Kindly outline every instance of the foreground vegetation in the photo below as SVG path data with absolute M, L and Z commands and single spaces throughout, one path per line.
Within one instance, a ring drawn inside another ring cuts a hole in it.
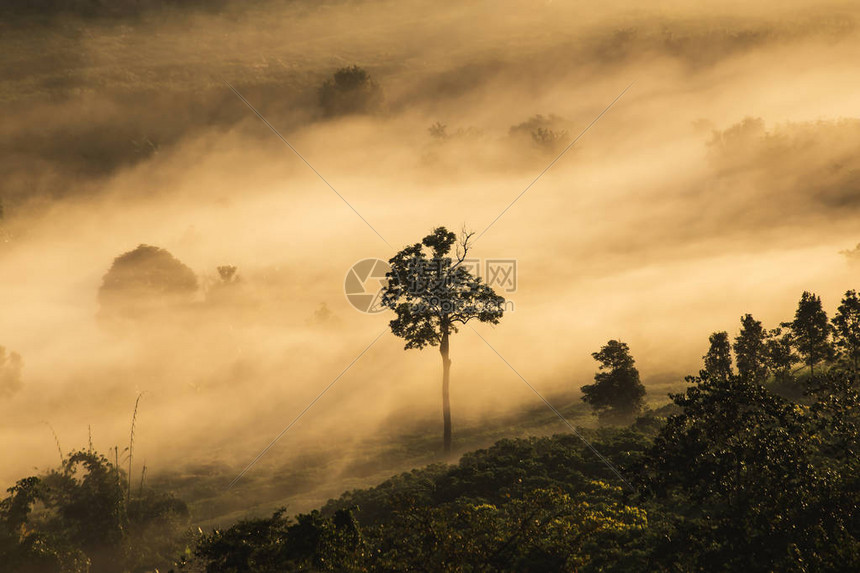
M 291 519 L 279 512 L 268 519 L 243 521 L 232 528 L 204 535 L 183 569 L 210 572 L 303 570 L 324 571 L 850 571 L 860 566 L 857 447 L 858 396 L 856 387 L 846 373 L 835 371 L 808 380 L 808 404 L 797 404 L 776 395 L 768 388 L 734 375 L 724 378 L 696 377 L 688 391 L 673 398 L 682 412 L 666 419 L 650 414 L 628 428 L 605 429 L 592 435 L 593 445 L 627 477 L 630 486 L 622 482 L 574 435 L 503 441 L 488 449 L 466 455 L 457 466 L 432 466 L 393 478 L 373 489 L 349 492 L 320 510 Z
M 435 464 L 393 477 L 375 487 L 346 492 L 320 509 L 292 517 L 283 508 L 270 517 L 243 520 L 226 529 L 190 532 L 187 506 L 173 496 L 141 488 L 135 494 L 119 464 L 88 450 L 64 458 L 61 469 L 20 480 L 0 506 L 0 560 L 16 571 L 150 571 L 158 567 L 207 573 L 298 571 L 850 571 L 860 569 L 860 462 L 860 385 L 860 307 L 856 293 L 848 291 L 834 320 L 828 320 L 817 296 L 804 292 L 794 320 L 770 331 L 746 314 L 733 345 L 725 333 L 714 333 L 700 374 L 688 377 L 687 391 L 671 396 L 672 404 L 642 413 L 631 424 L 552 436 L 500 440 L 492 447 L 468 453 L 455 465 Z M 626 358 L 618 375 L 597 375 L 596 383 L 618 383 L 624 373 L 639 382 Z

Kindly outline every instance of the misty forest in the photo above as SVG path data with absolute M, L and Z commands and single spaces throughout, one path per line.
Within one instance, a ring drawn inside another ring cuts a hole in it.
M 860 5 L 850 1 L 537 0 L 2 0 L 0 18 L 0 573 L 468 572 L 860 572 L 860 35 Z

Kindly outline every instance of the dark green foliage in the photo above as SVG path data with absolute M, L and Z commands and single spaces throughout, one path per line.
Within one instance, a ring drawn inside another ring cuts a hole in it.
M 666 504 L 686 507 L 684 527 L 679 533 L 691 542 L 690 563 L 694 570 L 797 571 L 856 570 L 860 563 L 856 509 L 858 501 L 856 452 L 858 436 L 856 423 L 842 424 L 843 419 L 858 420 L 856 390 L 844 390 L 848 399 L 835 399 L 829 391 L 836 387 L 845 388 L 846 376 L 834 372 L 822 399 L 807 409 L 774 395 L 763 386 L 739 375 L 725 379 L 695 378 L 686 393 L 672 397 L 684 412 L 671 418 L 655 441 L 646 463 L 649 485 Z
M 793 350 L 794 343 L 792 334 L 790 330 L 786 331 L 781 328 L 777 328 L 768 332 L 765 342 L 766 360 L 766 365 L 771 377 L 769 387 L 773 392 L 787 399 L 798 402 L 803 400 L 805 387 L 795 376 L 792 368 L 799 361 Z
M 509 571 L 558 572 L 575 570 L 591 559 L 590 551 L 602 552 L 604 548 L 600 541 L 606 534 L 624 534 L 644 526 L 646 519 L 644 512 L 620 503 L 617 498 L 618 491 L 594 481 L 587 491 L 574 496 L 552 489 L 529 490 L 521 497 L 514 497 L 498 505 L 463 499 L 431 507 L 405 504 L 397 509 L 387 527 L 397 532 L 380 539 L 378 559 L 370 568 L 376 571 Z
M 389 323 L 393 333 L 405 339 L 405 349 L 439 345 L 446 333 L 457 332 L 457 325 L 467 323 L 472 320 L 494 324 L 499 323 L 504 311 L 504 298 L 498 295 L 478 277 L 474 277 L 464 263 L 471 235 L 464 234 L 459 243 L 456 234 L 440 226 L 419 243 L 406 247 L 389 260 L 391 271 L 387 274 L 388 284 L 382 293 L 382 304 L 395 312 L 397 317 Z M 450 253 L 456 246 L 457 251 L 453 258 Z
M 798 305 L 794 320 L 786 325 L 790 327 L 793 335 L 794 345 L 803 361 L 814 374 L 814 367 L 820 362 L 832 359 L 834 354 L 830 339 L 831 328 L 819 297 L 812 293 L 804 291 Z
M 780 383 L 786 383 L 791 381 L 792 377 L 792 366 L 798 361 L 792 352 L 794 342 L 791 332 L 784 332 L 780 327 L 769 332 L 765 341 L 766 363 L 767 368 L 773 375 L 775 382 Z
M 738 372 L 741 378 L 751 382 L 762 382 L 766 379 L 768 371 L 767 362 L 766 333 L 761 322 L 754 319 L 751 314 L 746 314 L 741 319 L 742 328 L 733 346 L 736 358 Z
M 574 436 L 565 434 L 548 438 L 503 440 L 490 448 L 466 454 L 456 466 L 436 465 L 394 477 L 374 488 L 350 492 L 328 503 L 321 512 L 298 516 L 295 523 L 277 512 L 272 518 L 239 523 L 231 529 L 207 536 L 196 552 L 197 560 L 186 565 L 210 572 L 310 570 L 323 571 L 568 571 L 594 560 L 605 562 L 647 524 L 646 512 L 625 503 L 620 489 L 603 482 L 613 474 Z M 629 430 L 607 430 L 592 438 L 599 448 L 617 464 L 638 460 L 649 442 L 643 434 Z
M 349 492 L 326 506 L 323 512 L 330 512 L 334 509 L 356 506 L 358 519 L 364 526 L 383 522 L 394 509 L 393 503 L 406 497 L 414 504 L 435 505 L 451 502 L 461 497 L 496 504 L 534 489 L 559 489 L 570 494 L 578 493 L 591 479 L 609 481 L 615 478 L 611 471 L 586 448 L 575 435 L 563 434 L 551 438 L 505 439 L 488 448 L 465 454 L 456 466 L 435 465 L 396 476 L 374 488 Z M 593 439 L 601 452 L 622 467 L 633 464 L 637 457 L 648 446 L 648 440 L 639 431 L 608 429 Z
M 192 569 L 201 568 L 208 573 L 278 573 L 284 571 L 360 571 L 359 562 L 365 557 L 364 540 L 349 509 L 336 511 L 331 517 L 323 517 L 317 511 L 297 516 L 295 520 L 284 516 L 284 510 L 277 511 L 271 518 L 241 521 L 227 530 L 216 530 L 204 536 L 198 541 L 193 558 L 182 563 L 180 568 Z
M 103 456 L 91 451 L 78 451 L 65 458 L 61 467 L 42 476 L 25 478 L 8 490 L 10 495 L 0 502 L 0 563 L 14 564 L 16 571 L 109 573 L 125 570 L 138 570 L 170 564 L 178 548 L 178 540 L 188 521 L 188 511 L 184 503 L 168 495 L 149 492 L 130 502 L 125 497 L 123 472 Z
M 135 564 L 137 569 L 159 565 L 163 566 L 174 562 L 178 550 L 186 539 L 190 515 L 186 503 L 169 493 L 143 489 L 127 503 L 128 524 L 126 531 L 126 558 L 129 563 Z
M 727 331 L 713 333 L 709 338 L 710 347 L 704 358 L 704 370 L 712 377 L 725 379 L 732 374 L 732 366 L 731 347 Z
M 610 340 L 600 351 L 592 354 L 593 358 L 600 363 L 600 371 L 594 375 L 595 384 L 582 386 L 583 401 L 590 404 L 603 422 L 614 423 L 630 423 L 641 410 L 646 390 L 640 380 L 638 371 L 626 343 Z
M 843 364 L 847 366 L 856 378 L 860 372 L 860 300 L 855 290 L 848 290 L 845 295 L 832 321 L 835 346 L 839 353 L 839 357 Z
M 332 78 L 325 81 L 319 91 L 320 104 L 325 115 L 330 117 L 344 115 L 366 113 L 377 111 L 381 106 L 383 99 L 382 91 L 378 84 L 372 79 L 367 71 L 357 66 L 341 68 L 335 72 Z

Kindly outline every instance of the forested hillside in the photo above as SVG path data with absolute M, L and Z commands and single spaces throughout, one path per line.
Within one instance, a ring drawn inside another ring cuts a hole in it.
M 748 314 L 741 318 L 742 328 L 731 346 L 726 333 L 714 333 L 700 373 L 687 379 L 687 391 L 671 396 L 671 404 L 642 414 L 631 424 L 537 438 L 505 438 L 489 448 L 467 453 L 455 465 L 435 464 L 395 476 L 373 488 L 348 491 L 313 512 L 291 516 L 285 507 L 268 518 L 244 520 L 226 529 L 187 531 L 188 507 L 170 495 L 143 488 L 134 493 L 125 473 L 104 457 L 86 451 L 70 454 L 60 470 L 20 480 L 1 505 L 3 561 L 22 571 L 142 571 L 171 566 L 177 570 L 210 572 L 345 571 L 850 571 L 860 567 L 860 461 L 860 306 L 856 292 L 848 291 L 834 319 L 829 321 L 818 297 L 804 292 L 793 320 L 770 332 Z M 596 384 L 610 380 L 598 372 Z

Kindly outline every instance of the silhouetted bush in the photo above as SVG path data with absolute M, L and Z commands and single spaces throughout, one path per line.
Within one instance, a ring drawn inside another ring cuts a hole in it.
M 568 143 L 568 132 L 565 127 L 566 123 L 563 119 L 553 114 L 546 116 L 537 114 L 526 121 L 514 126 L 509 129 L 509 136 L 516 140 L 528 143 L 542 151 L 549 152 L 558 152 Z
M 198 289 L 198 281 L 193 271 L 165 250 L 157 247 L 142 244 L 135 249 L 117 257 L 104 277 L 98 296 L 104 314 L 131 317 L 139 317 L 149 311 L 174 304 L 189 302 Z
M 369 113 L 380 110 L 383 100 L 383 94 L 379 85 L 374 81 L 366 70 L 354 65 L 355 66 L 341 68 L 335 72 L 332 78 L 325 81 L 319 91 L 319 101 L 325 115 L 329 117 L 343 115 Z

